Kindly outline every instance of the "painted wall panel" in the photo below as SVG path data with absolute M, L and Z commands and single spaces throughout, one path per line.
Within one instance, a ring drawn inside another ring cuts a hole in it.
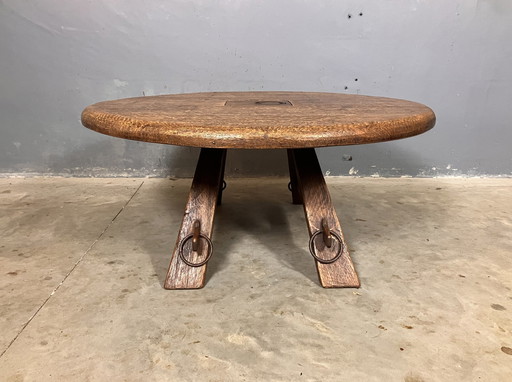
M 82 127 L 79 121 L 81 110 L 89 104 L 102 100 L 145 95 L 202 91 L 285 90 L 321 91 L 384 96 L 409 99 L 427 104 L 434 109 L 438 117 L 437 127 L 424 135 L 400 141 L 368 145 L 320 149 L 319 154 L 324 170 L 332 175 L 388 176 L 487 175 L 511 176 L 512 172 L 512 106 L 512 2 L 487 0 L 431 1 L 379 0 L 317 1 L 223 0 L 213 1 L 187 0 L 131 2 L 123 1 L 0 1 L 0 173 L 42 173 L 79 175 L 153 175 L 191 176 L 198 150 L 128 141 L 96 134 Z M 232 175 L 285 174 L 287 169 L 284 152 L 234 151 L 229 153 L 227 171 Z

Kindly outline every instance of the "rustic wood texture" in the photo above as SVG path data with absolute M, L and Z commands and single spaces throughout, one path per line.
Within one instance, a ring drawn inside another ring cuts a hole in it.
M 216 148 L 243 148 L 252 149 L 287 148 L 300 148 L 360 144 L 399 139 L 423 133 L 434 126 L 435 116 L 431 109 L 423 105 L 408 101 L 388 98 L 328 93 L 284 92 L 239 92 L 221 93 L 197 93 L 133 98 L 102 102 L 87 107 L 82 114 L 82 123 L 88 128 L 108 135 L 135 140 L 177 145 Z
M 218 193 L 217 204 L 218 206 L 222 204 L 222 199 L 223 191 L 224 184 L 227 188 L 227 184 L 225 183 L 224 176 L 225 171 L 226 153 L 225 155 L 224 153 L 223 158 L 221 165 L 221 182 Z
M 200 267 L 191 267 L 182 261 L 178 253 L 180 241 L 191 233 L 194 221 L 199 218 L 201 225 L 201 233 L 211 238 L 213 227 L 214 216 L 222 180 L 222 174 L 225 162 L 226 150 L 205 148 L 201 151 L 192 184 L 181 227 L 178 236 L 164 285 L 165 289 L 195 289 L 204 287 L 207 264 Z M 204 239 L 200 239 L 199 249 L 196 253 L 192 251 L 192 240 L 188 241 L 184 247 L 186 259 L 193 263 L 197 263 L 206 257 L 208 247 Z
M 297 178 L 297 172 L 295 167 L 295 163 L 293 155 L 293 149 L 288 149 L 287 151 L 289 171 L 290 177 L 290 184 L 292 196 L 292 204 L 302 204 L 302 196 L 301 196 Z
M 341 257 L 336 261 L 330 264 L 325 264 L 315 260 L 320 282 L 324 288 L 347 287 L 360 287 L 360 282 L 349 254 L 335 209 L 332 204 L 330 196 L 314 149 L 307 148 L 291 150 L 291 154 L 297 174 L 297 179 L 302 199 L 310 237 L 316 232 L 322 229 L 321 225 L 322 219 L 326 219 L 329 227 L 340 236 L 344 245 Z M 328 249 L 323 241 L 322 235 L 318 235 L 314 243 L 317 255 L 322 259 L 330 259 L 334 257 L 339 244 L 334 240 L 335 245 Z

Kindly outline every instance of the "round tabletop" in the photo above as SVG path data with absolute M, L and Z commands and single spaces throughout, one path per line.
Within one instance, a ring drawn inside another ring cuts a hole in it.
M 431 109 L 421 104 L 399 99 L 330 93 L 290 92 L 212 92 L 140 97 L 101 102 L 87 107 L 82 114 L 82 122 L 84 126 L 104 134 L 134 140 L 176 145 L 215 148 L 242 148 L 253 149 L 319 147 L 370 143 L 398 139 L 416 135 L 431 129 L 435 123 L 435 115 Z

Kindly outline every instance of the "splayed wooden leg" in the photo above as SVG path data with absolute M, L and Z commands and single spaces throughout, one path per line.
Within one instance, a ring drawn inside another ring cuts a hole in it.
M 310 236 L 310 250 L 314 256 L 321 285 L 326 288 L 347 287 L 360 287 L 360 282 L 349 254 L 336 212 L 333 205 L 314 149 L 313 148 L 288 150 L 295 167 L 298 187 L 303 203 Z
M 212 246 L 210 239 L 212 233 L 215 210 L 222 193 L 218 192 L 222 188 L 223 172 L 226 153 L 226 149 L 218 149 L 202 148 L 200 154 L 184 215 L 164 285 L 165 289 L 195 289 L 204 287 L 207 266 L 206 262 L 211 254 Z

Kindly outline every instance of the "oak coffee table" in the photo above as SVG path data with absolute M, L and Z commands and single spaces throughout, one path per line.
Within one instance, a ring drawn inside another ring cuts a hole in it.
M 431 109 L 421 104 L 399 99 L 328 93 L 286 92 L 216 92 L 167 95 L 132 98 L 101 102 L 87 107 L 82 114 L 82 125 L 101 133 L 127 139 L 175 145 L 200 147 L 201 150 L 184 215 L 164 285 L 165 289 L 191 289 L 204 287 L 207 263 L 213 252 L 211 237 L 216 206 L 220 204 L 224 187 L 224 169 L 227 149 L 287 149 L 290 178 L 289 186 L 294 204 L 303 204 L 310 236 L 309 249 L 314 259 L 321 285 L 326 288 L 361 286 L 355 270 L 315 152 L 315 147 L 362 144 L 392 140 L 413 136 L 431 129 L 435 123 L 435 115 Z

